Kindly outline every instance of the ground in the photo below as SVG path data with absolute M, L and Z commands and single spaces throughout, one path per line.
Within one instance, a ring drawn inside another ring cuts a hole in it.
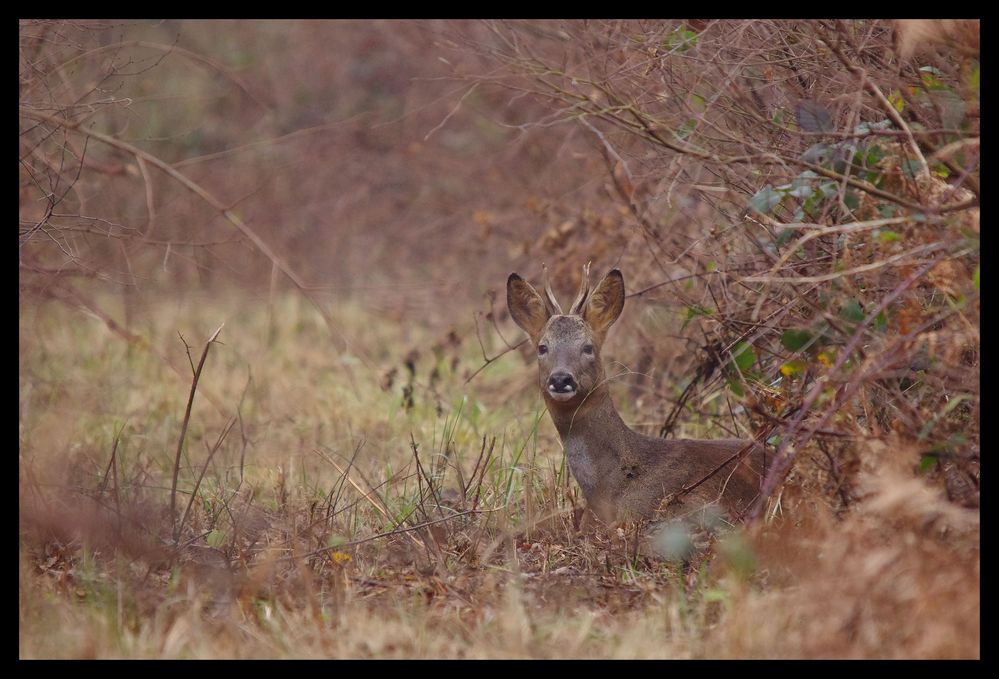
M 820 503 L 792 488 L 766 522 L 722 537 L 708 552 L 687 564 L 635 559 L 628 530 L 577 531 L 579 491 L 567 472 L 557 438 L 535 389 L 533 367 L 517 352 L 508 353 L 467 382 L 484 360 L 473 328 L 402 324 L 347 303 L 332 315 L 348 339 L 347 351 L 335 350 L 327 325 L 298 296 L 156 301 L 133 317 L 134 342 L 114 333 L 102 319 L 58 304 L 22 305 L 20 328 L 20 492 L 19 651 L 20 657 L 594 657 L 965 657 L 978 655 L 978 527 L 930 520 L 891 531 L 892 514 L 849 517 L 834 524 Z M 172 476 L 193 374 L 208 338 L 224 322 L 218 343 L 211 345 L 196 391 L 179 467 L 175 519 L 169 513 Z M 962 554 L 960 567 L 934 568 Z M 849 531 L 850 542 L 828 539 Z

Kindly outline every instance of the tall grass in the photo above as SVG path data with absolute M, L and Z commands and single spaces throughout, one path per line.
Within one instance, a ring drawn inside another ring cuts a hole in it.
M 385 364 L 403 365 L 412 349 L 434 343 L 434 337 L 407 333 L 357 307 L 340 308 L 338 321 L 365 325 L 382 362 L 345 360 L 312 340 L 323 321 L 298 299 L 288 297 L 267 309 L 238 297 L 199 305 L 181 319 L 170 305 L 150 310 L 146 323 L 158 352 L 112 342 L 101 320 L 52 306 L 27 309 L 21 318 L 19 650 L 21 657 L 486 657 L 977 656 L 977 526 L 933 494 L 896 498 L 898 478 L 883 478 L 862 515 L 839 524 L 801 487 L 799 499 L 786 499 L 780 517 L 737 540 L 733 537 L 708 560 L 689 566 L 631 559 L 630 535 L 603 531 L 581 536 L 573 527 L 574 492 L 564 470 L 557 440 L 532 388 L 534 371 L 513 353 L 468 386 L 463 374 L 479 360 L 473 327 L 455 328 L 458 339 L 441 357 L 427 352 L 413 363 L 411 394 L 382 380 Z M 205 365 L 202 385 L 221 406 L 196 396 L 180 471 L 180 507 L 194 501 L 177 542 L 168 510 L 172 461 L 190 383 L 166 364 L 188 362 L 176 328 L 194 345 L 224 319 L 225 328 Z M 267 339 L 273 321 L 290 332 L 276 344 Z M 233 413 L 239 421 L 205 463 Z M 960 568 L 946 563 L 960 553 Z

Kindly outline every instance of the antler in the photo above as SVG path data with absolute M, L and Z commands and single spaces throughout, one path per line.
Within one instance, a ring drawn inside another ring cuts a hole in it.
M 582 278 L 578 294 L 570 309 L 569 314 L 574 315 L 580 314 L 589 294 L 589 278 L 591 262 L 587 262 L 583 267 Z
M 549 315 L 562 315 L 563 312 L 550 286 L 547 266 L 543 263 L 543 272 L 545 297 L 544 299 Z

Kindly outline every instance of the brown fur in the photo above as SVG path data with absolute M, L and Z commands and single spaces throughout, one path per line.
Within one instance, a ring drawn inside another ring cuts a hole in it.
M 626 427 L 611 401 L 599 352 L 608 329 L 620 315 L 624 302 L 624 276 L 615 268 L 577 306 L 580 313 L 565 315 L 550 307 L 532 286 L 515 273 L 508 278 L 507 299 L 512 318 L 529 334 L 536 348 L 545 348 L 538 358 L 541 390 L 567 456 L 569 468 L 583 492 L 590 509 L 604 521 L 685 516 L 716 505 L 734 519 L 756 500 L 765 464 L 763 448 L 744 440 L 668 440 L 645 436 Z M 556 373 L 572 375 L 577 386 L 572 398 L 557 399 L 548 391 L 549 378 Z M 717 473 L 672 505 L 662 501 L 701 480 L 717 469 Z M 731 458 L 748 444 L 751 450 L 738 461 Z M 580 290 L 586 290 L 586 280 Z

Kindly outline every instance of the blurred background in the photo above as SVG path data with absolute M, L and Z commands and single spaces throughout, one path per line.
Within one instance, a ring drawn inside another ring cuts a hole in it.
M 505 85 L 499 64 L 475 42 L 493 40 L 489 25 L 458 22 L 341 22 L 166 21 L 95 24 L 29 24 L 22 26 L 23 50 L 39 50 L 45 72 L 21 86 L 23 108 L 60 116 L 81 130 L 95 130 L 137 147 L 168 164 L 233 212 L 327 305 L 360 298 L 375 313 L 425 315 L 427 323 L 439 320 L 440 294 L 445 291 L 450 310 L 480 304 L 488 288 L 501 289 L 510 270 L 519 267 L 537 275 L 542 259 L 557 260 L 557 253 L 537 242 L 550 230 L 572 226 L 586 218 L 604 179 L 590 139 L 570 125 L 537 126 L 546 111 L 538 101 Z M 129 289 L 139 305 L 145 295 L 180 294 L 222 287 L 259 295 L 290 284 L 283 275 L 272 275 L 273 262 L 210 203 L 148 162 L 141 163 L 125 149 L 90 142 L 78 135 L 53 139 L 44 123 L 31 131 L 28 117 L 21 135 L 26 149 L 37 143 L 35 179 L 66 172 L 60 194 L 72 186 L 42 230 L 61 241 L 31 236 L 29 248 L 65 247 L 76 270 L 98 270 L 109 284 Z M 22 217 L 41 219 L 47 207 L 34 183 L 23 187 Z M 633 233 L 618 215 L 603 231 L 622 230 L 606 263 L 617 261 Z

